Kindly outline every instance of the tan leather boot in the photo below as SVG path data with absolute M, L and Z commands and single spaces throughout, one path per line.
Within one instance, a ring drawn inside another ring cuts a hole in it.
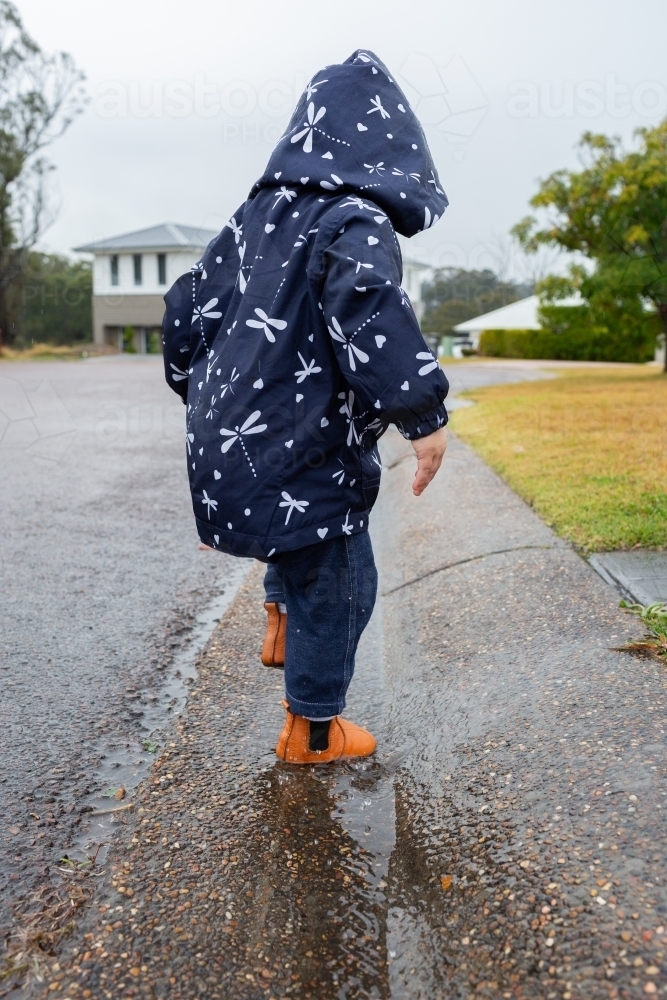
M 338 716 L 331 721 L 329 732 L 329 744 L 326 751 L 313 751 L 309 750 L 310 728 L 309 721 L 305 718 L 291 713 L 287 702 L 283 700 L 283 705 L 286 709 L 286 720 L 276 747 L 276 753 L 279 758 L 291 764 L 315 764 L 353 757 L 366 757 L 373 753 L 376 747 L 376 740 L 368 731 Z
M 268 621 L 261 656 L 261 662 L 268 667 L 284 667 L 287 615 L 280 612 L 277 603 L 268 602 L 264 605 L 267 612 Z

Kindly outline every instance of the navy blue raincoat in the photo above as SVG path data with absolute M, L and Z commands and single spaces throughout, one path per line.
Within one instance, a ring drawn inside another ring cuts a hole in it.
M 406 99 L 382 62 L 370 51 L 357 51 L 345 63 L 325 67 L 308 85 L 260 180 L 190 273 L 181 277 L 165 296 L 164 354 L 167 383 L 187 402 L 187 462 L 199 538 L 217 549 L 266 561 L 274 555 L 337 536 L 364 531 L 379 488 L 381 464 L 376 441 L 391 422 L 409 440 L 427 435 L 446 423 L 447 380 L 424 341 L 408 297 L 401 287 L 402 261 L 395 231 L 409 237 L 435 224 L 447 205 L 421 128 Z

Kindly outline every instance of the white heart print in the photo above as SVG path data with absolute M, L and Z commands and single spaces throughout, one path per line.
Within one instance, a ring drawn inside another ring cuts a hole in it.
M 379 241 L 376 237 L 372 236 L 368 236 L 368 244 L 371 246 L 375 245 L 379 243 Z
M 386 337 L 382 335 L 376 335 L 375 337 L 375 341 L 378 348 L 382 348 L 383 345 L 386 341 Z
M 328 532 L 328 528 L 326 527 L 324 528 L 319 528 L 317 529 L 317 533 L 320 538 L 320 539 L 324 539 L 326 535 Z
M 214 478 L 215 480 L 219 480 L 221 478 L 221 474 L 218 470 L 214 470 Z
M 265 226 L 265 232 L 268 234 L 272 232 L 275 228 L 275 224 L 267 223 Z
M 260 389 L 264 387 L 264 385 L 263 380 L 260 378 L 253 383 L 253 388 Z
M 407 391 L 409 388 L 409 383 L 410 382 L 406 381 L 401 385 L 401 388 L 402 390 Z

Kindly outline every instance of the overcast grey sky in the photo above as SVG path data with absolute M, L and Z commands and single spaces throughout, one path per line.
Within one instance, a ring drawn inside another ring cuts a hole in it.
M 492 264 L 489 250 L 527 210 L 538 179 L 559 167 L 577 165 L 575 143 L 584 129 L 619 134 L 629 141 L 636 126 L 655 124 L 667 115 L 667 72 L 664 55 L 667 7 L 665 0 L 472 0 L 457 4 L 424 0 L 239 0 L 233 4 L 224 0 L 17 0 L 28 29 L 46 50 L 66 49 L 86 73 L 91 102 L 86 112 L 49 152 L 58 169 L 54 179 L 59 215 L 43 240 L 48 249 L 67 251 L 77 244 L 166 221 L 220 228 L 240 203 L 261 171 L 303 85 L 322 65 L 343 60 L 357 48 L 372 48 L 396 75 L 421 118 L 451 206 L 436 228 L 411 240 L 408 253 L 440 265 L 476 267 Z

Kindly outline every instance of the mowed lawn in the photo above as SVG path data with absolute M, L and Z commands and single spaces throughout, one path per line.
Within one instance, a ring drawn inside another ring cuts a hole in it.
M 667 548 L 667 378 L 654 367 L 629 366 L 556 370 L 556 379 L 472 390 L 464 394 L 478 405 L 454 412 L 451 425 L 456 433 L 469 444 L 560 534 L 585 552 L 634 548 Z

